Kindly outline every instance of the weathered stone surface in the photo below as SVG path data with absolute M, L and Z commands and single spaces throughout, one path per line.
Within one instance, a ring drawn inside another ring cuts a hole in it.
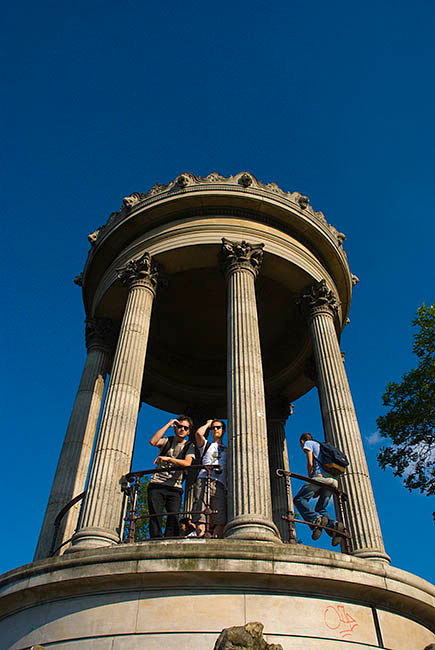
M 351 533 L 353 553 L 370 559 L 388 562 L 390 558 L 385 552 L 382 535 L 355 410 L 334 324 L 334 318 L 337 312 L 337 299 L 324 280 L 314 285 L 301 296 L 300 303 L 309 320 L 318 380 L 318 386 L 326 440 L 337 446 L 347 455 L 350 464 L 348 470 L 340 480 L 342 489 L 348 494 L 349 502 L 346 511 L 346 522 Z
M 245 242 L 231 242 L 223 239 L 222 255 L 227 281 L 228 312 L 227 361 L 228 436 L 229 449 L 228 460 L 228 521 L 225 531 L 226 536 L 248 539 L 261 539 L 278 542 L 278 532 L 272 520 L 272 515 L 264 386 L 254 279 L 258 274 L 262 258 L 262 245 L 251 245 Z
M 268 444 L 273 520 L 279 531 L 282 541 L 289 541 L 289 527 L 287 521 L 281 518 L 288 515 L 289 503 L 293 511 L 292 500 L 292 492 L 290 480 L 286 485 L 286 480 L 275 473 L 279 468 L 289 472 L 289 462 L 287 446 L 285 435 L 285 424 L 288 417 L 293 412 L 293 407 L 286 398 L 278 397 L 267 400 L 267 418 Z M 294 524 L 290 529 L 290 535 L 292 539 L 296 538 Z
M 376 608 L 385 647 L 401 650 L 409 650 L 409 638 L 418 650 L 435 641 L 434 624 L 435 588 L 426 581 L 384 564 L 303 545 L 268 544 L 253 541 L 188 539 L 99 548 L 40 561 L 12 571 L 0 578 L 0 637 L 4 648 L 18 650 L 38 644 L 49 647 L 58 645 L 66 650 L 115 650 L 140 650 L 148 648 L 211 650 L 222 628 L 244 625 L 251 621 L 262 621 L 268 641 L 287 647 L 291 636 L 291 648 L 315 650 L 331 649 L 336 646 L 361 650 L 378 645 L 372 607 Z
M 86 323 L 86 339 L 88 354 L 78 391 L 73 407 L 58 464 L 34 559 L 36 560 L 48 557 L 49 553 L 71 538 L 76 527 L 81 503 L 74 505 L 63 518 L 54 541 L 55 530 L 54 525 L 56 517 L 65 505 L 84 490 L 89 466 L 104 389 L 106 375 L 109 370 L 110 360 L 115 341 L 115 334 L 113 324 L 110 320 L 106 319 L 88 319 Z M 65 551 L 68 546 L 63 546 L 61 552 Z
M 245 625 L 232 627 L 222 630 L 214 646 L 214 650 L 282 650 L 281 644 L 268 644 L 263 637 L 263 624 L 259 622 L 250 622 Z
M 130 261 L 119 273 L 119 277 L 129 288 L 129 292 L 118 343 L 101 419 L 100 428 L 90 473 L 88 488 L 78 529 L 73 538 L 71 551 L 113 544 L 119 541 L 123 495 L 120 488 L 120 480 L 130 469 L 140 399 L 140 395 L 152 307 L 158 279 L 157 267 L 149 254 L 145 253 L 140 259 Z

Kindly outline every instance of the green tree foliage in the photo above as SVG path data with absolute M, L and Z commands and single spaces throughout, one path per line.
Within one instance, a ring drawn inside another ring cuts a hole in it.
M 393 470 L 394 474 L 403 478 L 404 485 L 410 490 L 417 489 L 422 493 L 428 495 L 435 495 L 435 304 L 427 307 L 424 303 L 417 311 L 417 315 L 412 324 L 419 329 L 414 336 L 413 352 L 418 356 L 418 366 L 405 373 L 400 383 L 389 382 L 383 397 L 383 404 L 390 409 L 387 414 L 378 418 L 377 423 L 380 434 L 385 438 L 390 438 L 393 444 L 380 450 L 378 461 L 383 470 L 389 465 Z
M 141 478 L 140 485 L 138 490 L 136 508 L 136 516 L 147 515 L 148 513 L 148 485 L 151 477 L 146 475 Z M 135 521 L 135 530 L 134 541 L 143 541 L 149 538 L 149 518 L 146 516 Z M 129 523 L 126 523 L 124 530 L 124 539 L 127 538 L 129 531 Z M 126 519 L 130 516 L 130 508 L 127 506 Z M 129 505 L 131 502 L 129 499 Z
M 148 485 L 150 480 L 150 476 L 144 476 L 141 481 L 137 497 L 136 516 L 148 514 Z M 145 517 L 136 521 L 135 536 L 135 541 L 145 541 L 149 536 L 149 517 Z

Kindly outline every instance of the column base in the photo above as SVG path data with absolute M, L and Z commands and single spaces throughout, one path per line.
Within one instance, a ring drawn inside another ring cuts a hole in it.
M 90 528 L 84 528 L 80 530 L 73 536 L 70 547 L 65 552 L 65 554 L 69 554 L 78 551 L 86 550 L 114 545 L 119 543 L 119 536 L 107 529 L 99 528 L 93 527 L 95 528 L 88 527 Z
M 233 519 L 225 525 L 224 537 L 230 539 L 254 540 L 272 542 L 278 544 L 282 544 L 278 530 L 274 523 L 270 520 L 262 517 L 244 515 Z
M 387 564 L 391 564 L 391 558 L 382 550 L 374 548 L 363 548 L 352 551 L 352 555 L 364 559 L 371 560 L 381 562 Z

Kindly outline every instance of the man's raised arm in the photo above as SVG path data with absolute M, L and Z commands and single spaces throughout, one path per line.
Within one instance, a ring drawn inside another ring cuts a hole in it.
M 154 434 L 151 438 L 149 443 L 153 446 L 161 446 L 159 443 L 166 432 L 168 428 L 179 422 L 178 421 L 177 419 L 171 419 L 170 421 L 156 432 Z
M 196 432 L 195 433 L 195 438 L 197 447 L 200 449 L 205 445 L 206 441 L 205 435 L 207 431 L 210 427 L 213 421 L 214 420 L 210 419 L 205 424 L 198 428 Z

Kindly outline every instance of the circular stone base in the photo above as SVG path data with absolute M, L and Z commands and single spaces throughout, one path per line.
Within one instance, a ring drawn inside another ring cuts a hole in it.
M 151 650 L 163 648 L 167 650 L 212 650 L 221 629 L 257 621 L 264 623 L 264 638 L 270 643 L 280 643 L 284 650 L 352 650 L 383 647 L 398 650 L 422 650 L 435 640 L 435 590 L 427 581 L 382 563 L 306 546 L 273 545 L 247 541 L 187 539 L 183 540 L 151 542 L 85 551 L 33 563 L 4 574 L 0 580 L 0 635 L 2 646 L 11 650 L 22 650 L 38 644 L 58 650 Z

